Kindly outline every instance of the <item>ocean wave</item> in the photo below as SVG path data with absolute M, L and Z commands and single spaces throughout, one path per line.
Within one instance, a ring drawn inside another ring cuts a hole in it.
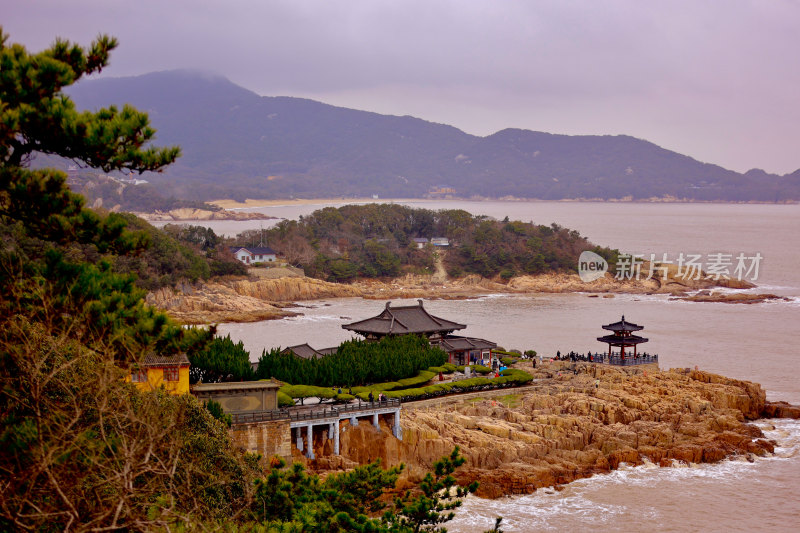
M 281 319 L 284 321 L 301 323 L 314 322 L 341 321 L 345 321 L 342 317 L 337 315 L 317 315 L 305 314 L 296 316 L 288 317 Z
M 649 530 L 647 524 L 659 523 L 663 503 L 657 502 L 651 504 L 640 497 L 631 500 L 630 494 L 638 495 L 659 486 L 669 486 L 671 491 L 691 485 L 709 487 L 720 483 L 724 485 L 735 479 L 751 478 L 757 474 L 761 466 L 776 461 L 796 460 L 800 453 L 800 420 L 769 420 L 756 421 L 766 438 L 777 441 L 775 453 L 767 457 L 739 456 L 714 464 L 677 464 L 673 467 L 662 468 L 648 461 L 639 467 L 623 464 L 612 472 L 574 481 L 558 491 L 551 487 L 538 490 L 532 494 L 491 500 L 469 497 L 458 511 L 455 520 L 448 524 L 450 531 L 469 532 L 485 531 L 490 528 L 496 516 L 503 516 L 502 529 L 508 532 L 553 531 L 563 529 L 565 524 L 582 529 L 601 529 L 606 531 Z M 614 497 L 620 497 L 620 501 L 614 501 Z

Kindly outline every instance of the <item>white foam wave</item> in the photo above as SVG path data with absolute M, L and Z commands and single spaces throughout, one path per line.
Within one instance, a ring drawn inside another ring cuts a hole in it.
M 505 293 L 495 293 L 483 295 L 475 299 L 477 301 L 482 301 L 498 299 L 508 298 L 512 296 L 512 295 Z
M 670 468 L 661 468 L 649 462 L 636 467 L 623 464 L 613 472 L 579 480 L 569 484 L 561 492 L 548 487 L 529 495 L 491 500 L 469 497 L 458 512 L 456 519 L 448 525 L 448 530 L 463 532 L 484 531 L 490 528 L 496 516 L 503 516 L 502 529 L 508 532 L 555 531 L 565 522 L 585 528 L 622 531 L 614 521 L 624 516 L 629 527 L 632 514 L 638 524 L 658 523 L 660 512 L 658 507 L 642 500 L 618 502 L 605 500 L 604 495 L 654 487 L 666 483 L 676 483 L 681 486 L 688 482 L 720 483 L 754 475 L 765 462 L 795 460 L 800 456 L 800 420 L 762 420 L 757 423 L 767 438 L 777 442 L 774 455 L 762 458 L 740 456 L 715 464 L 679 464 Z
M 281 320 L 302 323 L 312 322 L 343 321 L 345 320 L 339 316 L 329 315 L 307 315 L 303 314 L 305 315 L 300 315 L 291 317 L 287 317 Z

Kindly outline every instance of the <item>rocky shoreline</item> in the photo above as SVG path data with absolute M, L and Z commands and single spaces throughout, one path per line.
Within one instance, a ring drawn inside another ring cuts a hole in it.
M 248 220 L 260 220 L 275 219 L 276 217 L 257 212 L 224 210 L 212 210 L 193 208 L 180 208 L 167 211 L 156 211 L 152 213 L 134 213 L 139 217 L 148 221 L 198 221 L 221 220 L 233 220 L 237 221 Z
M 700 302 L 755 303 L 781 297 L 770 294 L 756 294 L 699 292 L 697 296 L 689 294 L 696 291 L 709 291 L 713 288 L 748 289 L 754 286 L 744 281 L 721 279 L 683 280 L 672 275 L 664 279 L 643 279 L 617 280 L 610 274 L 586 284 L 577 274 L 551 273 L 532 276 L 519 276 L 506 281 L 471 275 L 452 280 L 444 275 L 409 275 L 389 280 L 361 280 L 350 283 L 332 283 L 288 272 L 284 277 L 252 276 L 245 278 L 221 279 L 195 285 L 185 284 L 152 292 L 147 297 L 147 303 L 167 312 L 177 320 L 187 324 L 203 324 L 219 322 L 249 322 L 293 316 L 299 313 L 289 309 L 294 302 L 327 298 L 356 297 L 381 300 L 422 298 L 431 299 L 467 299 L 489 294 L 586 293 L 593 297 L 612 297 L 616 294 L 666 294 L 678 299 Z
M 406 476 L 409 481 L 419 480 L 435 461 L 458 445 L 467 462 L 458 475 L 460 483 L 479 481 L 478 496 L 489 498 L 528 493 L 617 469 L 621 464 L 640 465 L 648 462 L 664 467 L 695 463 L 713 463 L 736 456 L 749 461 L 773 453 L 776 443 L 767 439 L 752 421 L 764 417 L 800 418 L 800 407 L 766 401 L 765 391 L 757 384 L 685 368 L 661 371 L 655 365 L 622 368 L 588 363 L 548 362 L 533 370 L 528 362 L 523 369 L 534 372 L 536 383 L 526 387 L 404 404 L 402 413 L 403 441 L 395 440 L 384 420 L 379 433 L 370 423 L 346 428 L 341 437 L 342 456 L 332 455 L 331 442 L 322 435 L 315 443 L 317 459 L 309 462 L 298 452 L 294 459 L 319 472 L 338 471 L 380 459 L 384 465 L 407 464 Z

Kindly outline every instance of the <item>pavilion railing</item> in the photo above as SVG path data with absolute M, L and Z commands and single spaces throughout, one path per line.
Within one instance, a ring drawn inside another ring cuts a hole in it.
M 635 357 L 629 354 L 624 357 L 614 354 L 609 358 L 607 354 L 605 354 L 602 362 L 612 365 L 623 366 L 630 366 L 648 364 L 658 363 L 658 354 L 646 355 L 638 355 Z

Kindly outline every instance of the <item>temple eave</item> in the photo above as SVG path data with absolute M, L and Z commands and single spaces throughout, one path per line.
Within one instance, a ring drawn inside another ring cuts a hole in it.
M 610 344 L 613 346 L 630 346 L 642 343 L 648 342 L 650 340 L 644 337 L 632 336 L 628 336 L 624 337 L 618 336 L 613 336 L 612 335 L 608 336 L 598 337 L 597 340 L 604 343 Z

